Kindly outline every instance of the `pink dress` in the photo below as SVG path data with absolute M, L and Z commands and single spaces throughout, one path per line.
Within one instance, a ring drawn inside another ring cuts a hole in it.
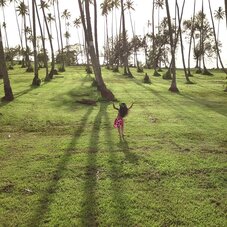
M 119 114 L 116 119 L 114 121 L 114 127 L 117 128 L 125 126 L 124 125 L 124 120 L 123 119 Z

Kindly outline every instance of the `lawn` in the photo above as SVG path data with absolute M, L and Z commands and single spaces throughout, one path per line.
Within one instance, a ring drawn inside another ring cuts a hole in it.
M 110 103 L 103 101 L 92 85 L 92 76 L 86 75 L 83 68 L 69 67 L 65 73 L 57 76 L 50 82 L 41 84 L 38 88 L 30 87 L 33 75 L 18 68 L 9 72 L 15 100 L 9 103 L 0 103 L 0 226 L 139 226 L 227 226 L 227 93 L 223 92 L 225 75 L 218 71 L 214 71 L 214 76 L 195 75 L 191 79 L 195 84 L 186 84 L 181 70 L 177 71 L 179 94 L 169 92 L 170 81 L 164 80 L 160 77 L 151 77 L 152 84 L 142 84 L 143 75 L 133 71 L 134 79 L 127 78 L 120 73 L 114 73 L 103 69 L 103 76 L 108 87 L 112 90 L 119 102 L 125 102 L 129 105 L 134 101 L 134 105 L 126 119 L 125 141 L 119 140 L 117 130 L 112 126 L 117 113 Z M 97 106 L 86 105 L 76 102 L 84 98 L 97 100 Z M 3 97 L 3 85 L 1 80 L 0 85 L 0 96 Z M 40 78 L 44 78 L 44 71 L 40 71 Z M 153 74 L 150 70 L 146 70 L 149 75 Z

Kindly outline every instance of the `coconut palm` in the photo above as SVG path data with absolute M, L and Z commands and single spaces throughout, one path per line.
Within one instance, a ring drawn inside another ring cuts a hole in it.
M 37 54 L 36 37 L 36 19 L 35 4 L 35 0 L 32 0 L 32 13 L 33 29 L 33 42 L 34 58 L 34 76 L 32 84 L 34 86 L 39 86 L 41 81 L 39 78 L 38 73 L 38 67 Z
M 217 38 L 217 45 L 219 42 L 219 36 L 220 26 L 220 22 L 223 18 L 224 20 L 225 12 L 222 8 L 223 7 L 219 7 L 217 11 L 216 9 L 214 15 L 215 19 L 219 20 L 218 21 L 218 26 L 216 40 Z M 218 63 L 218 52 L 217 55 L 217 61 L 216 59 L 217 68 L 219 68 Z M 211 9 L 210 5 L 210 1 L 209 4 L 209 8 Z M 211 16 L 212 18 L 212 13 Z M 215 28 L 214 31 L 215 33 Z
M 218 38 L 219 38 L 218 36 L 219 34 L 216 35 L 215 27 L 214 22 L 212 11 L 211 7 L 210 0 L 208 0 L 210 12 L 211 19 L 213 27 L 213 31 L 215 42 L 216 49 L 217 55 L 217 69 L 218 67 L 218 60 L 219 58 L 222 69 L 226 74 L 227 72 L 225 69 L 221 59 L 220 54 Z M 219 15 L 216 14 L 219 20 L 220 23 L 220 19 L 223 18 L 222 13 L 224 16 L 224 13 L 221 7 L 219 7 L 218 13 Z M 218 34 L 219 32 L 219 26 L 218 28 Z
M 49 28 L 46 15 L 45 12 L 45 8 L 46 10 L 49 6 L 45 1 L 41 0 L 40 1 L 40 7 L 42 11 L 45 24 L 47 30 L 48 36 L 49 41 L 51 50 L 51 68 L 50 72 L 46 78 L 44 79 L 47 81 L 48 81 L 53 78 L 54 73 L 55 69 L 55 64 L 54 51 L 53 46 L 52 39 Z
M 80 11 L 81 19 L 85 35 L 85 39 L 88 46 L 89 53 L 91 58 L 93 68 L 95 75 L 96 80 L 98 85 L 98 89 L 100 90 L 102 97 L 110 101 L 113 101 L 115 98 L 112 92 L 109 90 L 107 88 L 102 77 L 101 68 L 99 63 L 99 59 L 97 58 L 96 51 L 94 47 L 93 37 L 92 32 L 92 28 L 90 18 L 90 11 L 89 7 L 90 3 L 89 0 L 85 0 L 85 10 L 86 14 L 85 16 L 81 0 L 78 0 L 79 7 Z
M 61 62 L 62 64 L 60 68 L 59 67 L 59 71 L 64 72 L 65 70 L 65 63 L 63 55 L 64 55 L 63 52 L 63 36 L 61 22 L 61 18 L 59 6 L 59 0 L 53 0 L 53 2 L 56 2 L 57 11 L 58 15 L 57 18 L 58 16 L 59 33 L 60 37 L 61 49 Z
M 166 9 L 168 24 L 169 30 L 170 44 L 171 48 L 172 64 L 171 63 L 172 67 L 172 71 L 171 69 L 172 77 L 172 82 L 170 87 L 169 90 L 173 92 L 179 92 L 178 87 L 177 89 L 176 74 L 175 57 L 175 52 L 173 36 L 172 28 L 171 23 L 171 18 L 170 13 L 168 0 L 165 0 Z
M 104 0 L 103 3 L 100 4 L 101 10 L 101 15 L 104 16 L 105 16 L 105 24 L 106 32 L 105 30 L 106 36 L 106 41 L 105 45 L 106 51 L 106 62 L 107 60 L 106 65 L 108 69 L 109 67 L 110 51 L 109 44 L 109 34 L 108 29 L 109 31 L 108 24 L 108 15 L 111 9 L 111 0 Z
M 77 31 L 78 40 L 79 44 L 80 52 L 82 63 L 83 65 L 83 54 L 81 54 L 85 51 L 83 50 L 82 52 L 82 46 L 79 33 L 79 29 L 81 24 L 81 19 L 79 18 L 81 17 L 77 18 L 73 21 L 73 25 L 76 27 Z
M 6 46 L 9 51 L 9 45 L 7 31 L 6 26 L 7 28 L 6 24 L 5 15 L 5 10 L 4 9 L 7 4 L 7 0 L 0 0 L 0 7 L 2 8 L 3 20 L 3 25 L 2 25 L 4 29 L 6 42 Z
M 20 50 L 20 54 L 21 52 L 21 48 L 23 53 L 24 46 L 23 48 L 23 41 L 21 32 L 18 19 L 17 11 L 16 2 L 17 4 L 18 0 L 10 0 L 10 3 L 12 3 L 13 1 L 14 5 L 14 10 L 16 18 L 16 22 L 19 36 L 20 40 L 21 47 Z M 24 55 L 22 52 L 22 65 L 23 69 L 25 67 L 24 62 Z
M 63 12 L 61 17 L 65 20 L 65 34 L 68 33 L 69 33 L 69 24 L 68 20 L 70 19 L 71 15 L 71 14 L 66 8 Z M 66 36 L 64 35 L 66 39 L 66 48 L 69 44 L 69 36 Z M 67 50 L 68 52 L 68 49 Z
M 44 56 L 44 64 L 46 71 L 45 79 L 46 78 L 48 78 L 49 71 L 48 68 L 48 62 L 46 49 L 45 44 L 45 38 L 44 36 L 42 27 L 40 18 L 38 10 L 38 7 L 36 1 L 34 2 L 35 6 L 36 12 L 37 17 L 40 30 L 41 37 L 42 43 L 42 49 Z
M 4 95 L 3 100 L 8 101 L 12 101 L 14 98 L 12 90 L 10 83 L 10 82 L 6 65 L 4 51 L 2 39 L 1 26 L 0 29 L 0 71 L 2 75 L 3 79 L 4 87 Z
M 126 75 L 132 77 L 132 75 L 129 68 L 128 59 L 128 52 L 127 39 L 126 35 L 125 18 L 124 5 L 123 0 L 121 0 L 121 10 L 122 26 L 122 32 L 123 44 L 124 58 L 123 62 L 124 68 L 124 75 Z
M 27 67 L 27 71 L 32 71 L 32 69 L 29 57 L 29 52 L 28 41 L 27 34 L 29 30 L 29 29 L 26 24 L 26 17 L 29 13 L 28 7 L 25 4 L 23 0 L 22 2 L 20 2 L 16 9 L 18 13 L 18 15 L 22 17 L 23 28 L 24 30 L 25 46 L 25 63 Z

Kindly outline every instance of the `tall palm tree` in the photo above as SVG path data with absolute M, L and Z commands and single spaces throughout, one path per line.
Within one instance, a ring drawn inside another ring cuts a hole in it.
M 108 24 L 108 15 L 111 9 L 111 1 L 109 0 L 104 0 L 103 3 L 100 4 L 101 10 L 102 10 L 101 13 L 102 16 L 105 16 L 105 24 L 106 32 L 105 30 L 106 36 L 106 41 L 105 45 L 106 51 L 106 62 L 107 60 L 106 65 L 109 70 L 109 61 L 110 57 L 109 40 L 109 34 L 108 29 L 109 31 Z
M 53 47 L 52 38 L 49 28 L 46 15 L 45 12 L 45 8 L 46 10 L 49 6 L 45 1 L 41 0 L 40 1 L 40 7 L 42 11 L 44 20 L 48 35 L 51 51 L 51 69 L 49 74 L 47 75 L 49 76 L 44 79 L 47 81 L 48 81 L 52 79 L 54 74 L 55 68 L 55 64 L 54 51 Z
M 160 26 L 159 27 L 160 23 L 160 9 L 163 9 L 164 4 L 164 0 L 156 0 L 155 2 L 155 6 L 158 10 L 158 32 L 159 34 L 159 30 Z
M 61 17 L 65 20 L 65 34 L 69 33 L 69 25 L 68 20 L 70 19 L 71 15 L 71 13 L 67 10 L 69 9 L 65 9 L 63 12 Z M 66 48 L 68 46 L 69 36 L 65 36 L 66 40 Z M 67 50 L 68 52 L 68 47 Z
M 180 37 L 181 51 L 182 57 L 182 61 L 185 75 L 186 81 L 187 83 L 191 84 L 192 82 L 190 81 L 186 67 L 184 54 L 184 50 L 183 39 L 182 35 L 181 24 L 183 13 L 185 2 L 185 0 L 183 2 L 181 13 L 181 16 L 180 13 L 179 8 L 178 1 L 176 0 L 177 13 L 179 25 L 178 24 L 178 29 Z
M 0 0 L 0 7 L 2 8 L 3 20 L 3 26 L 5 34 L 6 44 L 7 49 L 9 50 L 9 45 L 7 31 L 6 26 L 7 28 L 6 24 L 7 26 L 5 18 L 5 10 L 4 9 L 7 4 L 7 0 Z
M 60 37 L 61 49 L 61 62 L 62 64 L 60 68 L 59 67 L 59 71 L 64 72 L 65 70 L 65 63 L 63 51 L 63 35 L 62 31 L 61 18 L 59 6 L 59 0 L 54 0 L 52 1 L 56 1 L 57 10 L 58 16 L 59 32 Z
M 83 50 L 82 52 L 82 46 L 79 33 L 79 29 L 81 24 L 81 19 L 79 18 L 81 17 L 77 18 L 73 21 L 73 25 L 76 27 L 77 31 L 77 35 L 80 49 L 80 53 L 82 62 L 83 65 L 83 52 L 86 52 Z
M 93 68 L 95 75 L 96 80 L 98 85 L 98 89 L 100 90 L 102 97 L 110 101 L 113 101 L 115 98 L 112 92 L 109 90 L 107 88 L 102 77 L 101 69 L 94 45 L 92 32 L 92 28 L 90 18 L 90 11 L 89 7 L 90 3 L 89 0 L 85 0 L 85 11 L 86 15 L 85 16 L 81 0 L 78 0 L 79 7 L 80 11 L 81 19 L 85 35 L 85 39 L 88 46 L 89 53 L 91 58 Z
M 34 86 L 39 86 L 41 81 L 39 78 L 38 73 L 38 67 L 37 54 L 36 37 L 36 19 L 35 4 L 35 0 L 32 0 L 32 13 L 33 29 L 33 42 L 34 58 L 34 76 L 32 84 Z
M 12 101 L 14 98 L 12 90 L 10 83 L 10 82 L 6 65 L 4 51 L 2 39 L 1 26 L 0 29 L 0 71 L 2 75 L 3 79 L 4 87 L 4 94 L 3 100 L 8 101 Z
M 45 79 L 46 78 L 48 78 L 49 72 L 48 68 L 48 64 L 47 53 L 45 43 L 45 38 L 44 36 L 42 27 L 39 13 L 38 8 L 36 1 L 34 2 L 35 6 L 36 12 L 37 17 L 40 30 L 41 37 L 42 43 L 42 48 L 44 55 L 44 64 L 46 71 Z
M 135 31 L 135 29 L 133 25 L 131 11 L 132 10 L 134 11 L 135 10 L 134 5 L 133 7 L 134 2 L 130 0 L 127 0 L 125 4 L 125 8 L 128 10 L 130 18 L 130 22 L 133 36 L 133 40 L 137 39 L 136 38 Z M 134 66 L 138 67 L 137 68 L 138 70 L 139 66 L 137 56 L 137 51 L 135 47 L 134 50 Z
M 221 8 L 223 7 L 219 7 L 218 10 L 215 10 L 215 14 L 214 15 L 215 19 L 219 20 L 218 21 L 218 26 L 216 40 L 217 38 L 217 44 L 219 44 L 219 36 L 220 26 L 220 22 L 223 18 L 224 20 L 225 11 Z M 216 59 L 217 68 L 219 68 L 218 63 L 218 52 L 217 55 L 217 61 Z M 210 5 L 210 1 L 209 4 L 209 8 L 211 9 Z M 214 27 L 214 31 L 215 33 L 215 29 Z
M 29 10 L 27 6 L 25 5 L 24 1 L 25 0 L 21 1 L 17 7 L 17 10 L 19 17 L 21 14 L 23 26 L 24 31 L 25 47 L 25 63 L 27 67 L 27 71 L 32 71 L 31 65 L 29 57 L 29 51 L 28 42 L 27 33 L 29 30 L 26 24 L 26 17 L 29 13 Z
M 212 24 L 213 28 L 213 32 L 215 41 L 215 43 L 217 54 L 218 59 L 217 60 L 219 59 L 220 61 L 221 66 L 223 71 L 227 74 L 227 71 L 226 71 L 222 62 L 222 60 L 220 56 L 220 52 L 218 44 L 218 35 L 216 35 L 215 27 L 214 22 L 212 11 L 211 7 L 210 0 L 208 0 L 210 13 Z M 219 7 L 219 14 L 220 12 L 219 16 L 221 16 L 221 14 L 222 10 L 220 8 L 222 7 Z
M 13 1 L 14 5 L 14 12 L 15 14 L 17 27 L 20 40 L 21 47 L 20 50 L 19 54 L 20 53 L 21 55 L 21 49 L 22 51 L 22 65 L 23 69 L 25 67 L 24 62 L 24 56 L 23 52 L 24 48 L 23 45 L 23 41 L 21 32 L 18 19 L 17 10 L 16 3 L 19 1 L 17 0 L 10 0 L 10 3 L 12 3 Z
M 169 30 L 170 44 L 171 48 L 172 64 L 171 63 L 172 67 L 172 71 L 171 69 L 172 77 L 172 82 L 170 87 L 169 90 L 173 92 L 179 92 L 178 87 L 177 89 L 176 74 L 175 55 L 175 51 L 173 37 L 171 22 L 171 18 L 170 13 L 168 0 L 165 0 L 166 9 L 168 24 Z
M 123 61 L 124 67 L 124 75 L 126 75 L 132 77 L 132 75 L 129 68 L 128 57 L 128 52 L 127 39 L 126 35 L 125 18 L 124 5 L 123 0 L 121 0 L 121 9 L 122 25 L 122 33 L 123 43 L 124 59 L 124 63 Z

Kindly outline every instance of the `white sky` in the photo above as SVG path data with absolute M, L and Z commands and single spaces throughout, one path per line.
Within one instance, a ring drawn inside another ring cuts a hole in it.
M 132 11 L 132 19 L 134 24 L 136 28 L 136 33 L 139 35 L 143 35 L 147 30 L 147 23 L 149 19 L 151 22 L 152 4 L 152 0 L 134 0 L 134 5 L 135 11 Z M 14 46 L 19 44 L 19 38 L 17 29 L 16 25 L 15 12 L 14 14 L 13 3 L 5 9 L 8 36 L 10 46 Z M 66 9 L 70 10 L 71 16 L 70 22 L 72 21 L 80 16 L 78 8 L 78 0 L 59 0 L 60 5 L 61 13 Z M 220 40 L 223 46 L 221 55 L 225 66 L 227 67 L 227 58 L 226 54 L 224 50 L 227 50 L 227 30 L 225 20 L 222 20 L 220 28 Z M 100 52 L 102 52 L 101 47 L 103 46 L 104 38 L 104 17 L 101 16 L 101 12 L 99 10 L 98 17 L 98 29 L 100 47 Z M 186 0 L 184 13 L 183 18 L 188 19 L 192 16 L 193 10 L 193 4 L 194 0 Z M 75 28 L 72 24 L 70 32 L 71 35 L 70 40 L 70 44 L 78 43 L 78 36 Z M 218 9 L 219 5 L 224 9 L 224 0 L 210 0 L 213 11 Z M 127 28 L 129 36 L 132 36 L 129 14 L 126 13 Z M 204 0 L 204 11 L 207 15 L 207 18 L 210 19 L 209 9 L 207 0 Z M 175 0 L 169 0 L 169 4 L 171 9 L 171 16 L 174 17 L 174 10 Z M 196 11 L 200 10 L 201 6 L 202 0 L 197 0 L 196 3 L 197 4 Z M 165 8 L 159 12 L 161 17 L 166 15 L 166 11 Z M 98 9 L 103 0 L 97 0 Z M 3 21 L 2 16 L 2 12 L 0 12 L 0 23 L 2 24 Z M 177 62 L 179 68 L 181 66 L 180 57 Z M 215 59 L 213 62 L 209 62 L 209 65 L 215 66 Z M 181 7 L 183 0 L 178 0 L 181 9 Z M 80 38 L 82 41 L 82 30 L 80 30 Z M 110 25 L 111 23 L 111 16 L 109 16 Z M 155 18 L 157 21 L 157 10 Z M 31 0 L 27 0 L 30 4 L 31 4 Z M 55 42 L 55 47 L 57 50 L 57 45 Z M 64 22 L 63 25 L 63 33 L 64 31 Z M 3 36 L 4 38 L 4 32 L 2 29 Z M 217 21 L 215 21 L 215 25 L 217 25 Z M 54 32 L 54 26 L 53 28 L 53 34 Z M 116 22 L 119 24 L 119 21 Z

